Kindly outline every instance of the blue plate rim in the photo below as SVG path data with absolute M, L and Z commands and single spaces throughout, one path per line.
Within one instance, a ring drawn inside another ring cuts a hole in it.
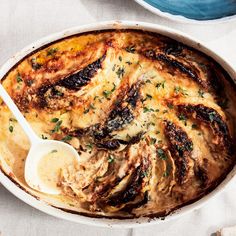
M 188 23 L 203 24 L 207 24 L 222 23 L 228 21 L 232 21 L 236 20 L 236 15 L 228 16 L 210 20 L 201 20 L 191 19 L 181 15 L 176 15 L 166 12 L 162 11 L 143 0 L 133 0 L 141 6 L 155 14 L 169 20 L 176 21 L 183 23 Z

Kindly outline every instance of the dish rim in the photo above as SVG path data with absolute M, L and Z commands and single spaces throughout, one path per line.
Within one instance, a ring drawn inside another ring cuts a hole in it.
M 230 21 L 236 20 L 236 13 L 235 15 L 227 16 L 210 20 L 198 20 L 185 17 L 186 16 L 172 14 L 168 12 L 164 12 L 148 3 L 144 0 L 134 0 L 134 1 L 147 10 L 148 10 L 157 15 L 170 20 L 182 23 L 197 24 L 209 24 L 222 23 Z
M 67 212 L 52 206 L 33 196 L 28 193 L 20 187 L 12 180 L 0 170 L 0 183 L 14 195 L 29 205 L 43 212 L 56 217 L 74 222 L 90 225 L 117 228 L 130 228 L 157 224 L 178 218 L 196 209 L 198 209 L 209 200 L 214 198 L 215 195 L 223 191 L 228 184 L 236 175 L 236 164 L 234 167 L 224 180 L 213 190 L 198 200 L 177 210 L 165 217 L 165 221 L 161 218 L 154 218 L 150 220 L 150 217 L 145 217 L 130 219 L 120 219 L 96 218 Z M 199 41 L 188 35 L 179 31 L 167 27 L 145 22 L 131 21 L 104 21 L 106 22 L 101 22 L 74 27 L 46 36 L 27 46 L 21 50 L 8 60 L 0 67 L 0 80 L 21 60 L 29 54 L 46 45 L 58 40 L 74 35 L 86 32 L 111 29 L 136 29 L 158 33 L 176 40 L 179 41 L 200 51 L 211 57 L 223 67 L 230 76 L 235 84 L 236 82 L 236 71 L 221 57 Z

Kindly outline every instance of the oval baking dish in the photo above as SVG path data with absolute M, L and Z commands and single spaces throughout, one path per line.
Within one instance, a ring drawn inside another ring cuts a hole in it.
M 80 175 L 75 175 L 78 182 L 73 183 L 74 173 L 73 167 L 62 172 L 60 185 L 67 198 L 54 197 L 33 191 L 25 184 L 20 169 L 24 169 L 24 164 L 17 164 L 17 155 L 21 161 L 29 147 L 11 114 L 1 106 L 1 140 L 2 156 L 0 160 L 0 181 L 9 191 L 28 204 L 51 215 L 72 221 L 87 224 L 118 227 L 132 227 L 147 224 L 152 224 L 179 217 L 187 212 L 197 208 L 220 191 L 235 175 L 235 155 L 233 147 L 235 121 L 235 71 L 219 56 L 189 36 L 165 27 L 147 23 L 121 21 L 123 22 L 107 22 L 73 28 L 47 37 L 25 48 L 5 63 L 0 70 L 0 79 L 35 130 L 43 138 L 53 138 L 71 143 L 74 147 L 78 146 L 79 153 L 84 161 L 78 168 Z M 88 171 L 83 173 L 87 167 L 93 174 L 91 179 Z M 70 49 L 60 55 L 61 50 L 66 47 Z M 20 148 L 10 146 L 14 142 L 19 144 Z M 63 71 L 65 60 L 69 69 Z M 75 199 L 79 202 L 83 199 L 83 204 L 77 206 Z M 227 96 L 225 94 L 221 86 L 226 86 Z M 187 190 L 188 194 L 182 194 L 182 190 Z M 97 120 L 104 116 L 104 122 Z M 199 158 L 203 153 L 207 158 Z M 83 51 L 87 46 L 89 53 Z M 93 154 L 95 159 L 87 158 Z M 67 123 L 73 124 L 73 130 Z M 50 135 L 45 131 L 47 126 Z M 103 68 L 106 62 L 107 70 Z

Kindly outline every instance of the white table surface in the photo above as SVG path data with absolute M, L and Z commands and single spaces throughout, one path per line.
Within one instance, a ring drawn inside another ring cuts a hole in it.
M 182 24 L 163 19 L 149 12 L 138 5 L 132 0 L 0 0 L 0 64 L 4 63 L 8 58 L 25 46 L 42 37 L 67 28 L 84 24 L 108 20 L 133 20 L 142 21 L 165 25 L 182 31 L 199 39 L 206 43 L 212 49 L 219 53 L 236 69 L 236 21 L 232 21 L 218 24 L 202 25 Z M 224 192 L 218 195 L 203 207 L 177 220 L 168 222 L 162 224 L 134 229 L 123 229 L 119 230 L 102 228 L 83 225 L 64 221 L 47 215 L 32 208 L 19 200 L 0 185 L 0 236 L 61 236 L 86 235 L 139 236 L 147 235 L 172 236 L 178 235 L 205 236 L 209 236 L 224 226 L 228 226 L 236 224 L 236 178 L 232 183 L 228 185 Z

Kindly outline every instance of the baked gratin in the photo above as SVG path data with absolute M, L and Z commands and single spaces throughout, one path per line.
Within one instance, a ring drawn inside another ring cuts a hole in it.
M 161 35 L 135 30 L 109 30 L 81 34 L 66 38 L 46 46 L 27 56 L 8 72 L 2 83 L 41 139 L 52 139 L 61 140 L 70 144 L 79 152 L 81 160 L 78 164 L 65 166 L 58 175 L 57 184 L 62 190 L 62 194 L 55 196 L 46 195 L 29 188 L 24 179 L 24 164 L 29 148 L 29 142 L 26 136 L 6 106 L 0 101 L 0 150 L 2 171 L 29 193 L 57 207 L 92 216 L 100 216 L 118 218 L 128 218 L 144 216 L 165 216 L 174 210 L 197 200 L 215 188 L 226 176 L 234 166 L 235 160 L 233 143 L 235 139 L 234 127 L 236 99 L 234 86 L 226 72 L 213 60 L 201 52 Z

